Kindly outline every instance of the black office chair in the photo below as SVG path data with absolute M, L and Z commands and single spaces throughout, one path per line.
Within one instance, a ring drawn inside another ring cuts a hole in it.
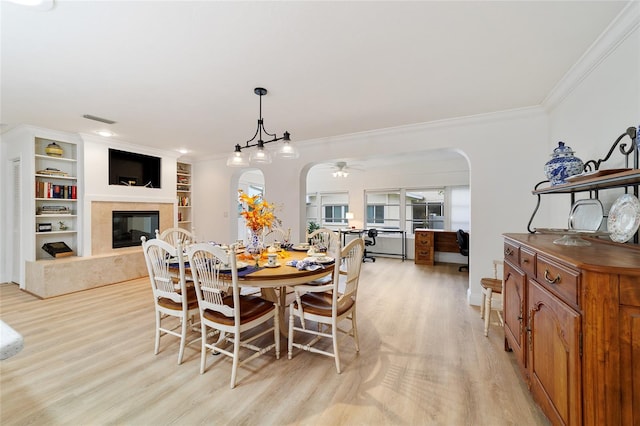
M 460 252 L 463 256 L 467 257 L 467 264 L 459 267 L 459 271 L 463 271 L 465 269 L 469 272 L 469 262 L 468 258 L 469 254 L 469 234 L 461 229 L 459 229 L 456 234 L 458 247 Z
M 363 257 L 363 262 L 366 262 L 368 260 L 375 262 L 375 258 L 367 254 L 367 248 L 376 244 L 376 238 L 378 234 L 378 233 L 377 229 L 369 229 L 367 233 L 367 237 L 371 239 L 365 239 L 365 249 Z

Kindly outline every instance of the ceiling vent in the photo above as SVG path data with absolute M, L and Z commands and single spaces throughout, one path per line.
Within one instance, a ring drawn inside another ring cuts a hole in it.
M 83 115 L 84 118 L 100 122 L 108 124 L 115 124 L 116 122 L 112 120 L 96 116 L 87 114 Z

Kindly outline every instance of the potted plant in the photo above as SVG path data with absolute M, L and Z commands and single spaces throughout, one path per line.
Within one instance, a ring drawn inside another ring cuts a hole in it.
M 309 234 L 320 228 L 319 224 L 313 221 L 310 221 L 308 224 L 307 233 Z

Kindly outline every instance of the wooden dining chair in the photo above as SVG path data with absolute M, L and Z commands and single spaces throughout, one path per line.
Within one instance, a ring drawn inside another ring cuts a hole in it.
M 222 248 L 206 243 L 192 244 L 186 249 L 194 282 L 201 322 L 201 352 L 200 375 L 205 372 L 207 351 L 209 350 L 215 354 L 221 353 L 232 358 L 232 366 L 230 387 L 234 388 L 236 384 L 237 368 L 251 360 L 275 348 L 275 356 L 279 359 L 280 347 L 279 310 L 277 304 L 253 295 L 241 296 L 239 287 L 236 256 L 230 256 Z M 258 339 L 273 332 L 274 343 L 261 347 L 254 343 Z M 209 328 L 220 331 L 218 340 L 214 343 L 207 342 Z M 253 351 L 252 355 L 240 361 L 240 351 L 241 347 Z M 253 333 L 248 333 L 269 321 L 273 320 L 270 326 L 264 327 Z M 228 269 L 221 271 L 221 266 L 229 264 Z M 230 252 L 235 252 L 235 244 Z
M 306 241 L 313 246 L 319 247 L 328 251 L 335 252 L 339 252 L 341 243 L 340 237 L 339 233 L 327 228 L 319 228 L 312 232 L 306 234 Z
M 289 227 L 287 230 L 280 228 L 274 228 L 270 229 L 266 228 L 263 234 L 263 242 L 266 246 L 270 245 L 275 242 L 279 242 L 283 244 L 289 242 L 290 240 L 291 229 Z
M 484 319 L 484 335 L 488 337 L 490 322 L 491 312 L 495 311 L 497 315 L 501 326 L 504 325 L 502 310 L 503 309 L 502 296 L 504 284 L 502 266 L 503 268 L 503 260 L 493 260 L 493 276 L 490 278 L 481 278 L 482 295 L 482 299 L 480 308 L 481 312 L 481 318 Z
M 340 234 L 327 228 L 320 228 L 310 233 L 307 234 L 307 240 L 312 246 L 319 247 L 326 249 L 327 256 L 337 259 L 340 255 L 341 247 L 341 241 Z M 312 285 L 325 284 L 331 283 L 332 275 L 327 275 L 327 276 L 317 280 L 311 281 L 308 284 Z M 337 267 L 333 272 L 339 273 Z
M 157 229 L 155 231 L 157 239 L 165 241 L 176 247 L 179 242 L 183 247 L 196 242 L 196 236 L 191 232 L 182 228 L 175 227 L 173 228 L 169 228 L 165 230 L 160 233 Z
M 152 239 L 147 241 L 143 241 L 142 246 L 150 280 L 154 302 L 156 323 L 155 332 L 155 354 L 159 354 L 160 338 L 164 335 L 171 335 L 180 338 L 178 365 L 182 362 L 188 331 L 197 325 L 198 304 L 194 288 L 186 286 L 185 267 L 181 243 L 175 246 L 159 239 Z M 170 268 L 171 264 L 170 259 L 174 259 L 178 266 L 178 276 Z
M 332 280 L 329 284 L 321 285 L 301 285 L 293 287 L 295 299 L 290 305 L 288 341 L 288 358 L 291 359 L 293 347 L 328 356 L 334 357 L 337 373 L 341 372 L 338 341 L 340 333 L 353 337 L 355 344 L 356 351 L 359 351 L 356 317 L 356 303 L 358 286 L 364 251 L 364 241 L 360 238 L 350 241 L 336 258 L 335 272 Z M 333 344 L 333 353 L 314 346 L 324 338 L 331 339 Z M 310 341 L 295 341 L 296 333 L 314 336 Z M 347 330 L 341 329 L 338 325 L 345 320 L 351 321 L 351 328 Z M 343 270 L 346 278 L 341 285 L 341 274 L 337 270 Z M 308 321 L 317 323 L 317 328 L 313 327 Z M 296 316 L 300 325 L 295 325 Z

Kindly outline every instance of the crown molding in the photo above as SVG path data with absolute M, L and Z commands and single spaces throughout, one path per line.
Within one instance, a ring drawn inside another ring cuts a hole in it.
M 559 105 L 570 93 L 577 88 L 584 79 L 588 76 L 624 41 L 640 26 L 640 1 L 634 0 L 629 3 L 608 26 L 603 32 L 591 45 L 581 57 L 567 72 L 548 94 L 541 104 L 548 113 Z

